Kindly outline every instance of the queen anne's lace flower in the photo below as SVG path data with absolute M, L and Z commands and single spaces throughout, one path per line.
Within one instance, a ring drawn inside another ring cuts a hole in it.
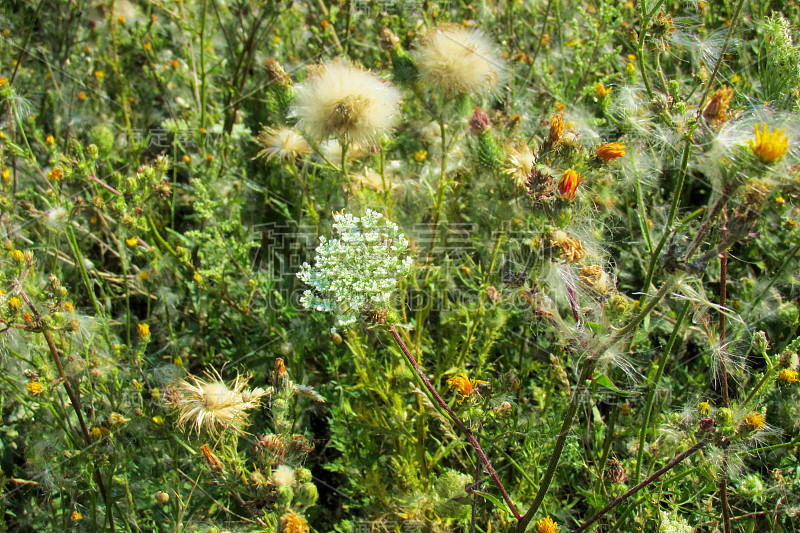
M 320 236 L 320 244 L 316 251 L 315 264 L 313 268 L 307 263 L 302 264 L 298 277 L 314 289 L 306 290 L 300 301 L 306 308 L 336 313 L 337 325 L 344 326 L 354 323 L 362 311 L 388 308 L 389 300 L 397 287 L 398 279 L 409 272 L 414 260 L 406 254 L 408 250 L 408 241 L 395 223 L 385 219 L 382 214 L 368 209 L 362 218 L 343 213 L 334 215 L 334 228 L 338 234 L 338 238 L 330 239 Z

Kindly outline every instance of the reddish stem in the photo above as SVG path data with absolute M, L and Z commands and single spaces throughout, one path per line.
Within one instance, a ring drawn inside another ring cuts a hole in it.
M 491 463 L 473 434 L 452 410 L 437 392 L 430 381 L 426 376 L 414 357 L 408 349 L 397 331 L 393 327 L 389 327 L 389 331 L 397 342 L 407 359 L 423 382 L 430 393 L 466 437 L 475 450 L 478 456 L 485 466 L 490 476 L 500 491 L 502 495 L 515 517 L 518 521 L 522 518 L 505 490 L 503 485 L 495 471 Z

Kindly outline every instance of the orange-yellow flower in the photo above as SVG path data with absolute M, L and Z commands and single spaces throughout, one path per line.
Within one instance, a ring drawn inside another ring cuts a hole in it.
M 34 397 L 42 392 L 42 387 L 41 383 L 37 380 L 31 380 L 26 384 L 26 388 Z M 795 375 L 797 374 L 795 371 Z
M 765 423 L 765 418 L 762 414 L 757 412 L 753 412 L 745 417 L 744 420 L 745 424 L 752 430 L 756 430 L 762 428 Z
M 750 147 L 754 154 L 758 156 L 764 163 L 771 163 L 779 161 L 787 151 L 788 145 L 788 135 L 785 134 L 785 130 L 777 128 L 771 132 L 767 129 L 767 124 L 763 122 L 763 132 L 759 130 L 758 124 L 755 125 L 755 139 L 751 139 L 749 142 Z
M 462 396 L 457 403 L 462 403 L 464 399 L 476 392 L 477 385 L 482 384 L 487 384 L 487 381 L 475 380 L 469 380 L 465 373 L 460 375 L 451 377 L 447 382 L 449 387 L 457 391 Z
M 573 200 L 578 186 L 583 179 L 580 174 L 569 168 L 563 175 L 559 181 L 558 186 L 559 193 L 562 199 L 567 200 Z
M 598 99 L 602 100 L 604 98 L 609 94 L 610 94 L 611 90 L 606 88 L 603 83 L 597 83 L 594 89 L 595 95 Z
M 800 381 L 798 377 L 798 372 L 794 370 L 788 369 L 784 369 L 779 372 L 778 376 L 779 380 L 785 383 L 791 383 Z
M 287 533 L 309 533 L 309 527 L 305 518 L 292 510 L 288 510 L 281 518 L 284 526 L 283 530 Z
M 604 144 L 597 146 L 597 157 L 607 163 L 614 158 L 624 157 L 626 153 L 625 150 L 626 146 L 624 143 L 616 142 Z
M 557 524 L 548 516 L 537 521 L 537 533 L 556 533 L 558 528 Z

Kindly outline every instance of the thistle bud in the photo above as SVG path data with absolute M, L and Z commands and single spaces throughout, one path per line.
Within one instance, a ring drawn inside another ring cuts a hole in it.
M 295 502 L 299 505 L 305 507 L 313 506 L 317 501 L 319 496 L 317 487 L 311 482 L 307 482 L 301 484 L 297 490 L 295 496 Z

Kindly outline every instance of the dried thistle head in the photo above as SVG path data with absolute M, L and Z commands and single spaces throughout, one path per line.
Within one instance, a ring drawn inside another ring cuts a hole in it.
M 182 426 L 188 425 L 199 434 L 203 428 L 213 435 L 218 435 L 222 432 L 230 429 L 238 433 L 243 433 L 241 427 L 246 423 L 248 410 L 258 407 L 261 398 L 266 392 L 261 389 L 246 390 L 248 378 L 238 374 L 232 383 L 226 384 L 215 370 L 206 373 L 204 379 L 191 375 L 175 384 L 174 389 L 175 393 L 171 400 L 173 407 L 179 411 L 178 424 Z

